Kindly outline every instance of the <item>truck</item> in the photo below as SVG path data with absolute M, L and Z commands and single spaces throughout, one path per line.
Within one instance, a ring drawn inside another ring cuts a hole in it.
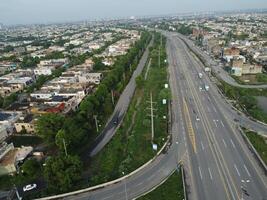
M 200 73 L 198 75 L 200 79 L 204 76 L 202 75 L 204 74 Z
M 209 90 L 209 86 L 207 85 L 205 85 L 205 90 L 208 91 Z

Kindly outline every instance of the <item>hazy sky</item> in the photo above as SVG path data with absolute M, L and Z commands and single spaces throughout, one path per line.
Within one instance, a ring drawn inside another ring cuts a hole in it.
M 9 24 L 20 24 L 39 23 L 60 22 L 84 20 L 90 20 L 108 18 L 132 16 L 170 14 L 195 11 L 206 11 L 229 10 L 238 9 L 261 8 L 267 8 L 267 0 L 188 0 L 184 1 L 180 0 L 0 0 L 0 23 Z

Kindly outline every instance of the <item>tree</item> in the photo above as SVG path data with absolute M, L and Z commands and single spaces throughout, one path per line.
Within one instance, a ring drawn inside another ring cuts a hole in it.
M 65 156 L 61 155 L 59 156 L 53 157 L 47 160 L 46 165 L 44 171 L 44 175 L 46 182 L 47 180 L 48 190 L 51 192 L 56 193 L 60 193 L 69 191 L 74 189 L 75 183 L 81 178 L 82 166 L 80 159 L 76 156 L 69 156 L 71 155 Z
M 45 139 L 46 142 L 50 143 L 54 143 L 55 141 L 55 137 L 57 133 L 62 127 L 64 123 L 64 117 L 58 114 L 55 114 L 52 113 L 43 115 L 38 119 L 37 124 L 37 132 L 41 137 Z
M 106 65 L 102 63 L 102 59 L 101 58 L 93 57 L 93 63 L 94 61 L 93 70 L 97 71 L 102 70 L 104 70 L 106 67 Z
M 37 160 L 35 159 L 29 159 L 25 161 L 21 168 L 22 171 L 24 175 L 25 176 L 33 178 L 37 178 L 40 174 L 40 171 L 41 167 Z

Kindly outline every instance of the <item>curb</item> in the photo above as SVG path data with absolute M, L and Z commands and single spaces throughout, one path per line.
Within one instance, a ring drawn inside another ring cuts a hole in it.
M 153 158 L 143 165 L 127 175 L 124 176 L 109 182 L 98 185 L 91 187 L 75 191 L 67 193 L 56 195 L 48 197 L 40 198 L 36 200 L 44 200 L 57 199 L 62 198 L 87 192 L 102 188 L 116 183 L 120 182 L 129 177 L 135 174 L 143 169 L 151 163 L 155 161 L 162 152 L 169 142 L 170 138 L 171 138 L 170 135 L 169 135 L 165 143 L 162 147 Z

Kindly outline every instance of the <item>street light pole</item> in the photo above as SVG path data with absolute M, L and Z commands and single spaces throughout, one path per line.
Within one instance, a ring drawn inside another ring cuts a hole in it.
M 97 115 L 94 115 L 95 123 L 96 128 L 97 132 L 99 132 L 97 119 Z
M 125 199 L 128 200 L 128 197 L 126 185 L 126 179 L 124 179 L 124 185 L 125 195 Z M 123 175 L 126 173 L 122 172 Z

